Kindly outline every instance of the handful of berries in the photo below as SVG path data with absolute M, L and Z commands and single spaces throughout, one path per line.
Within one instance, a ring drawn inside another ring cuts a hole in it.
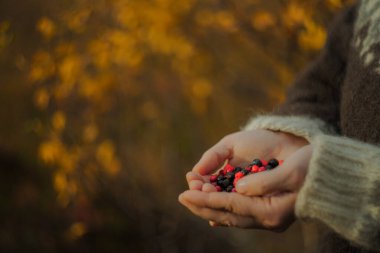
M 220 170 L 218 174 L 211 175 L 210 179 L 210 183 L 216 187 L 217 191 L 232 192 L 236 192 L 235 186 L 239 179 L 247 175 L 256 173 L 268 170 L 272 170 L 283 163 L 283 160 L 278 161 L 278 160 L 274 158 L 268 161 L 261 159 L 254 159 L 248 167 L 244 168 L 238 167 L 234 167 L 227 163 L 224 168 Z

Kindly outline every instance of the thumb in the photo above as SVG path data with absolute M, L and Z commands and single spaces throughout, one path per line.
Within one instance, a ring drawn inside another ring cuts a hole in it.
M 284 166 L 280 166 L 275 169 L 258 173 L 252 174 L 242 178 L 237 182 L 236 186 L 236 190 L 238 193 L 250 196 L 261 196 L 269 194 L 287 190 L 288 181 L 288 177 L 286 171 L 282 167 Z
M 220 141 L 204 153 L 199 161 L 194 167 L 192 171 L 200 174 L 201 175 L 205 175 L 210 174 L 219 168 L 226 160 L 231 158 L 233 153 L 231 145 L 224 139 Z

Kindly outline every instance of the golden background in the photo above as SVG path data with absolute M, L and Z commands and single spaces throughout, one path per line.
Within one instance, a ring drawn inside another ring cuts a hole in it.
M 336 13 L 351 1 L 329 0 L 290 1 L 278 0 L 179 0 L 26 0 L 20 1 L 0 0 L 0 252 L 228 252 L 301 252 L 303 247 L 300 227 L 296 224 L 283 234 L 235 229 L 211 228 L 206 222 L 194 217 L 177 202 L 177 195 L 186 188 L 184 176 L 205 150 L 225 135 L 238 130 L 255 113 L 267 112 L 285 99 L 285 91 L 297 73 L 318 53 L 326 39 L 326 28 Z

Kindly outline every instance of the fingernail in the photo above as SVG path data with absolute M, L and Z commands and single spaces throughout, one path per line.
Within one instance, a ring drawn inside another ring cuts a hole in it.
M 241 180 L 238 181 L 236 186 L 236 190 L 240 192 L 244 192 L 246 189 L 246 184 L 247 186 L 246 180 L 241 179 Z

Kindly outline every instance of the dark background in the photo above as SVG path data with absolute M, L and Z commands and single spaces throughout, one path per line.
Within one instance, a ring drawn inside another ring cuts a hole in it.
M 212 0 L 60 0 L 0 0 L 0 252 L 253 252 L 302 252 L 303 245 L 300 227 L 296 224 L 283 234 L 258 231 L 209 227 L 207 222 L 194 217 L 177 202 L 177 195 L 186 188 L 185 175 L 205 150 L 227 134 L 239 130 L 252 115 L 268 111 L 284 100 L 286 88 L 290 85 L 295 75 L 318 53 L 325 40 L 327 27 L 333 16 L 350 1 L 331 0 L 289 1 L 242 0 L 236 1 Z

